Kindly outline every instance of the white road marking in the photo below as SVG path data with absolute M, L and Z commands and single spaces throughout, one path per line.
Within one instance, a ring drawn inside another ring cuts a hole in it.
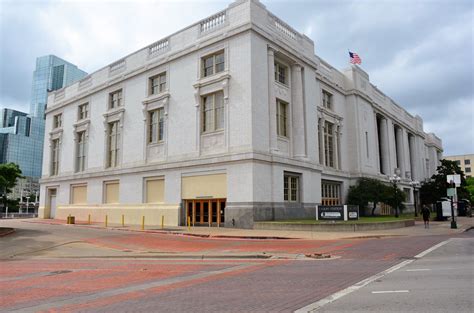
M 429 253 L 446 244 L 452 240 L 450 239 L 447 240 L 442 242 L 422 252 L 415 256 L 415 258 L 421 258 L 428 254 Z
M 405 271 L 410 272 L 425 271 L 431 271 L 431 269 L 422 268 L 420 269 L 409 269 Z
M 372 291 L 372 294 L 379 294 L 396 293 L 407 293 L 410 291 L 408 290 L 395 290 L 391 291 Z
M 327 297 L 315 302 L 308 305 L 293 312 L 296 313 L 303 313 L 314 312 L 325 305 L 334 301 L 363 287 L 378 279 L 379 279 L 390 273 L 402 268 L 407 265 L 411 263 L 417 259 L 421 258 L 429 253 L 451 241 L 451 239 L 448 239 L 426 250 L 415 256 L 415 259 L 409 260 L 404 261 L 386 270 L 372 276 L 353 285 L 346 288 Z

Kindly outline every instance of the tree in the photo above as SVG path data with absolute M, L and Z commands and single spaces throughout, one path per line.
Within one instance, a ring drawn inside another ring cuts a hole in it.
M 7 199 L 6 195 L 11 192 L 11 190 L 16 184 L 17 179 L 22 177 L 22 173 L 18 165 L 14 163 L 8 163 L 6 164 L 0 164 L 0 191 L 3 192 L 3 202 L 6 207 L 7 203 Z
M 446 178 L 448 174 L 449 175 L 457 174 L 461 176 L 461 186 L 457 188 L 458 199 L 470 198 L 470 194 L 466 188 L 467 183 L 463 172 L 456 162 L 444 159 L 442 159 L 440 164 L 437 168 L 437 173 L 431 176 L 431 181 L 424 183 L 420 189 L 420 198 L 422 203 L 427 204 L 433 204 L 440 199 L 447 196 L 447 189 L 449 185 Z
M 347 203 L 359 205 L 359 208 L 367 208 L 370 201 L 373 205 L 371 215 L 374 216 L 376 207 L 379 202 L 383 202 L 389 204 L 385 201 L 390 197 L 390 193 L 393 192 L 391 188 L 382 182 L 376 179 L 368 178 L 362 178 L 358 180 L 356 185 L 350 187 L 347 199 Z
M 470 177 L 466 179 L 466 187 L 465 187 L 468 192 L 470 197 L 466 199 L 470 200 L 470 203 L 473 204 L 474 202 L 474 177 Z

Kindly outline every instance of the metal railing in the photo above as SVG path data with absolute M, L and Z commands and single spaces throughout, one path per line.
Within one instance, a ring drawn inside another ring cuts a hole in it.
M 38 217 L 38 213 L 0 213 L 0 219 L 11 219 L 28 218 L 34 218 Z

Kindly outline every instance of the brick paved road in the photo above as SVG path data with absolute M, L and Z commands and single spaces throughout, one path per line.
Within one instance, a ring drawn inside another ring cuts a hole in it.
M 88 243 L 103 247 L 138 251 L 213 252 L 220 253 L 238 252 L 299 253 L 322 252 L 339 257 L 328 260 L 276 260 L 272 259 L 206 260 L 183 260 L 112 258 L 92 258 L 82 259 L 60 258 L 35 258 L 31 256 L 2 261 L 0 269 L 0 310 L 23 312 L 244 312 L 291 312 L 329 295 L 390 267 L 448 238 L 447 236 L 426 236 L 377 239 L 320 241 L 314 240 L 242 240 L 193 238 L 181 236 L 149 234 L 122 234 L 74 229 L 74 238 L 81 238 Z

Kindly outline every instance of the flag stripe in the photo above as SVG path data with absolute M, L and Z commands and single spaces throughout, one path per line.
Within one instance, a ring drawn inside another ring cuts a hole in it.
M 361 64 L 361 59 L 357 53 L 351 52 L 349 50 L 350 62 L 352 64 Z

